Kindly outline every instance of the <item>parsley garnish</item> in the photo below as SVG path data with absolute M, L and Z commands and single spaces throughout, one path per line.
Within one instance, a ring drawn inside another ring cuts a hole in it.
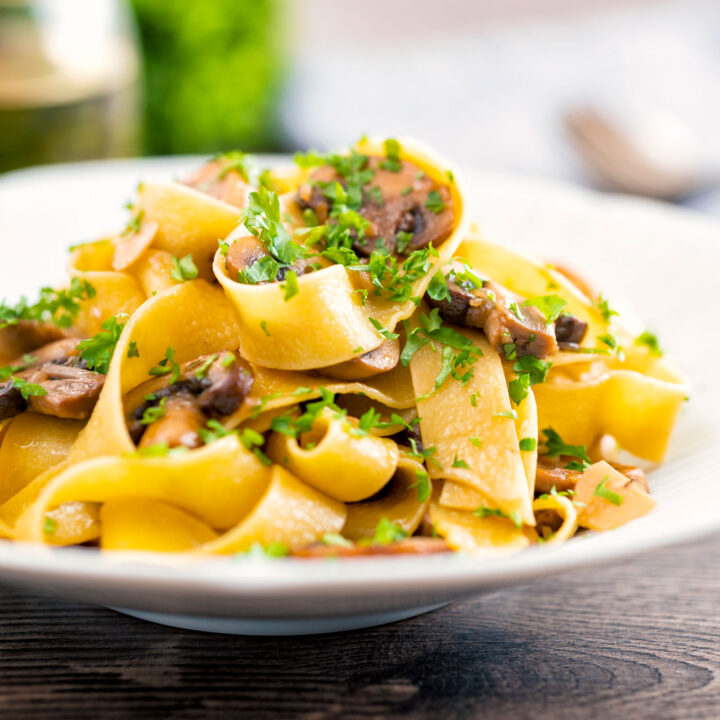
M 399 525 L 390 521 L 387 517 L 383 516 L 378 523 L 374 534 L 371 540 L 371 544 L 378 544 L 385 545 L 405 539 L 407 534 Z
M 17 323 L 22 320 L 35 320 L 43 322 L 52 322 L 59 327 L 66 328 L 71 326 L 79 313 L 82 301 L 95 297 L 97 290 L 87 281 L 73 276 L 69 288 L 57 290 L 47 287 L 41 289 L 39 300 L 33 304 L 29 304 L 25 296 L 15 305 L 0 304 L 0 329 Z
M 658 339 L 656 335 L 648 331 L 644 331 L 634 341 L 636 345 L 643 345 L 647 347 L 651 355 L 656 357 L 660 357 L 663 355 L 663 351 L 660 347 Z
M 473 436 L 469 437 L 470 442 L 473 446 L 478 448 L 482 447 L 482 441 L 479 437 Z
M 335 395 L 325 388 L 321 386 L 317 388 L 320 394 L 320 399 L 306 404 L 305 410 L 299 417 L 295 417 L 297 407 L 291 408 L 283 414 L 275 417 L 271 420 L 271 430 L 296 438 L 301 434 L 311 430 L 318 415 L 326 406 L 340 415 L 344 413 L 334 402 Z
M 28 400 L 31 396 L 42 397 L 48 394 L 47 390 L 39 384 L 32 383 L 24 379 L 16 377 L 12 377 L 12 386 L 19 390 L 24 400 Z
M 595 488 L 593 495 L 602 498 L 619 507 L 623 501 L 623 497 L 619 494 L 605 487 L 605 485 L 609 478 L 606 474 Z
M 207 358 L 204 361 L 195 371 L 195 377 L 201 379 L 207 377 L 208 371 L 211 366 L 218 358 L 218 353 L 211 355 Z
M 267 337 L 270 337 L 270 334 L 267 328 L 267 321 L 264 320 L 260 322 L 260 326 L 263 331 Z
M 176 383 L 180 375 L 180 366 L 175 360 L 175 350 L 171 347 L 167 347 L 165 354 L 165 358 L 149 370 L 149 375 L 154 376 L 163 376 L 169 374 L 171 376 L 169 380 L 170 384 Z
M 529 392 L 529 388 L 533 385 L 544 382 L 549 371 L 552 365 L 551 361 L 543 361 L 532 355 L 528 355 L 520 358 L 514 363 L 513 368 L 515 372 L 519 373 L 518 377 L 510 382 L 508 388 L 510 396 L 516 405 L 526 398 Z
M 102 330 L 91 338 L 80 342 L 77 346 L 80 356 L 86 361 L 88 369 L 104 374 L 108 373 L 111 360 L 116 346 L 125 325 L 124 323 L 118 323 L 118 316 L 114 316 L 102 323 Z
M 444 300 L 451 301 L 451 295 L 447 283 L 446 277 L 441 271 L 437 271 L 429 283 L 427 290 L 428 295 L 434 300 L 440 302 Z
M 146 408 L 140 421 L 141 424 L 148 425 L 153 423 L 165 416 L 166 412 L 166 408 L 165 407 L 167 398 L 163 397 L 158 405 Z
M 353 547 L 354 543 L 341 535 L 336 533 L 325 533 L 322 538 L 322 543 L 326 545 L 332 546 L 349 547 Z
M 618 315 L 617 311 L 610 308 L 607 300 L 601 293 L 596 300 L 596 306 L 603 318 L 605 322 L 609 322 L 613 315 Z
M 537 446 L 537 442 L 535 438 L 526 437 L 519 440 L 519 449 L 524 452 L 529 452 L 535 450 Z
M 43 527 L 43 534 L 50 534 L 54 533 L 57 528 L 57 521 L 48 515 L 45 515 Z
M 379 321 L 371 317 L 367 318 L 379 333 L 380 335 L 389 340 L 398 339 L 399 335 L 383 327 Z
M 492 508 L 483 506 L 473 510 L 473 515 L 480 518 L 493 517 L 498 517 L 510 520 L 517 528 L 522 528 L 522 521 L 518 512 L 514 511 L 508 514 L 497 508 Z
M 203 443 L 207 445 L 216 440 L 229 435 L 237 434 L 237 430 L 226 430 L 217 419 L 209 419 L 206 424 L 206 427 L 198 429 L 198 433 Z
M 265 442 L 264 437 L 256 431 L 245 427 L 240 435 L 240 442 L 259 459 L 263 465 L 270 466 L 272 462 L 265 453 L 264 453 L 259 449 Z
M 299 286 L 296 272 L 292 270 L 289 270 L 286 275 L 285 281 L 280 287 L 285 291 L 284 300 L 287 301 L 299 293 Z
M 467 463 L 463 460 L 459 458 L 458 459 L 457 453 L 454 457 L 452 464 L 452 467 L 456 468 L 469 469 L 469 467 Z
M 384 148 L 387 160 L 379 162 L 379 167 L 388 171 L 396 173 L 402 171 L 402 163 L 399 156 L 400 150 L 400 146 L 397 140 L 392 138 L 389 138 L 384 141 Z
M 545 318 L 547 324 L 554 322 L 559 316 L 562 311 L 567 305 L 567 301 L 557 295 L 553 295 L 539 296 L 527 299 L 522 303 L 525 306 L 534 306 L 540 311 Z
M 584 446 L 575 446 L 566 444 L 559 435 L 551 426 L 542 430 L 544 436 L 546 449 L 544 454 L 549 457 L 553 457 L 566 456 L 576 458 L 576 462 L 572 462 L 565 468 L 574 469 L 582 471 L 591 465 L 590 459 Z
M 134 341 L 130 341 L 126 357 L 129 359 L 132 358 L 140 358 L 139 352 L 136 341 L 132 340 Z
M 170 273 L 171 278 L 179 282 L 195 279 L 198 275 L 198 269 L 193 260 L 192 254 L 189 253 L 180 259 L 176 257 L 172 256 L 172 264 L 173 266 Z
M 418 468 L 415 470 L 416 476 L 416 481 L 409 486 L 412 488 L 417 487 L 417 496 L 419 502 L 425 502 L 430 496 L 431 487 L 428 473 L 425 471 Z
M 493 413 L 494 416 L 516 420 L 518 416 L 517 412 L 513 409 L 505 411 L 497 412 Z
M 288 546 L 281 542 L 272 541 L 264 545 L 258 542 L 253 543 L 246 553 L 239 553 L 240 556 L 244 555 L 253 558 L 267 558 L 265 557 L 276 558 L 285 557 L 290 554 L 290 550 Z
M 438 214 L 444 210 L 446 206 L 440 194 L 437 190 L 431 190 L 428 194 L 427 200 L 423 205 L 435 214 Z

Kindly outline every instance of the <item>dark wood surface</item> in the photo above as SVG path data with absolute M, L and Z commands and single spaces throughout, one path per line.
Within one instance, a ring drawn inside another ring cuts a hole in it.
M 368 718 L 506 718 L 510 720 L 609 719 L 720 718 L 720 537 L 697 545 L 660 552 L 607 568 L 589 570 L 449 606 L 416 619 L 364 631 L 304 638 L 252 638 L 206 635 L 147 624 L 101 608 L 30 595 L 0 586 L 0 718 L 258 718 L 301 718 L 308 720 Z

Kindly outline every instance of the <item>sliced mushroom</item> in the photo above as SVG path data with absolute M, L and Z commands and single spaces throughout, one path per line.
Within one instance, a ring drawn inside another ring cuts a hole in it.
M 71 332 L 60 328 L 53 324 L 27 320 L 21 320 L 17 323 L 0 329 L 0 366 L 9 363 L 12 358 L 19 357 L 38 348 L 58 340 L 71 337 Z
M 353 248 L 358 254 L 368 256 L 381 244 L 388 252 L 406 255 L 431 243 L 437 248 L 450 234 L 455 223 L 451 194 L 447 186 L 438 183 L 422 172 L 418 166 L 408 161 L 402 161 L 397 172 L 386 169 L 384 158 L 370 157 L 366 167 L 374 172 L 373 178 L 363 189 L 363 202 L 358 211 L 370 224 L 362 238 L 356 238 Z M 312 208 L 321 224 L 327 220 L 332 205 L 322 190 L 324 183 L 337 182 L 346 187 L 346 181 L 332 167 L 324 166 L 313 171 L 308 182 L 300 187 L 296 196 L 296 203 L 301 209 Z M 428 201 L 431 191 L 438 194 L 442 204 L 434 208 Z M 408 241 L 407 235 L 401 237 L 406 241 L 399 245 L 398 232 L 412 235 Z
M 226 257 L 225 265 L 227 276 L 236 281 L 240 279 L 242 271 L 247 271 L 257 262 L 265 257 L 271 257 L 264 245 L 258 239 L 251 235 L 247 235 L 239 238 L 230 243 Z M 275 278 L 270 281 L 261 281 L 255 284 L 264 284 L 268 282 L 281 281 L 285 280 L 287 273 L 290 269 L 294 270 L 299 277 L 309 269 L 310 259 L 299 258 L 290 268 L 283 267 L 279 269 Z
M 148 425 L 139 443 L 139 447 L 149 447 L 154 445 L 165 444 L 170 448 L 182 446 L 192 449 L 203 445 L 198 430 L 206 424 L 206 418 L 199 406 L 197 399 L 187 392 L 179 392 L 167 397 L 164 406 L 165 412 L 163 416 L 154 422 Z
M 104 384 L 105 376 L 82 368 L 52 363 L 45 363 L 33 371 L 29 381 L 38 384 L 46 391 L 46 395 L 31 395 L 28 399 L 28 409 L 38 413 L 68 419 L 85 419 L 90 416 Z
M 449 267 L 446 281 L 451 298 L 438 301 L 426 294 L 426 300 L 434 307 L 438 308 L 442 317 L 449 322 L 483 330 L 488 340 L 500 353 L 504 345 L 513 344 L 518 356 L 531 355 L 542 358 L 557 352 L 558 348 L 552 325 L 547 324 L 541 312 L 533 306 L 522 305 L 522 299 L 497 283 L 485 281 L 481 287 L 472 287 L 456 281 L 453 267 Z
M 201 409 L 207 414 L 214 417 L 222 417 L 234 413 L 248 396 L 254 383 L 254 376 L 251 368 L 245 360 L 228 352 L 220 354 L 212 363 L 207 372 L 207 385 L 198 396 L 197 400 Z
M 567 349 L 570 345 L 574 350 L 583 341 L 588 329 L 588 324 L 574 316 L 570 315 L 560 315 L 555 322 L 555 335 L 560 348 Z
M 381 373 L 387 372 L 395 368 L 399 362 L 400 352 L 400 344 L 398 339 L 390 339 L 382 343 L 379 347 L 365 353 L 345 362 L 320 369 L 319 372 L 332 378 L 347 381 L 351 381 L 365 379 Z
M 13 386 L 12 382 L 8 382 L 0 385 L 0 421 L 7 420 L 20 414 L 26 410 L 27 404 L 21 393 L 17 388 Z
M 572 458 L 547 458 L 539 456 L 536 473 L 535 493 L 550 493 L 554 487 L 558 492 L 565 491 L 574 491 L 582 472 L 578 470 L 568 469 L 562 466 L 569 462 Z M 639 467 L 610 463 L 613 467 L 627 477 L 629 482 L 635 482 L 647 492 L 649 492 L 649 488 L 645 474 Z
M 220 159 L 208 162 L 194 173 L 183 181 L 183 184 L 229 204 L 241 207 L 245 206 L 249 195 L 253 188 L 237 170 L 230 169 L 228 161 Z
M 122 271 L 129 267 L 138 260 L 141 256 L 150 246 L 159 228 L 159 224 L 154 221 L 141 223 L 142 224 L 137 232 L 127 236 L 121 236 L 117 239 L 112 263 L 113 269 L 117 271 Z

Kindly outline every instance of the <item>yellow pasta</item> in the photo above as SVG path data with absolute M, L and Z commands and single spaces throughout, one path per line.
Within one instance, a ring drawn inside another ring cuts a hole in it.
M 598 448 L 613 445 L 652 462 L 662 462 L 689 383 L 663 354 L 655 336 L 632 332 L 602 298 L 591 298 L 583 279 L 486 239 L 474 225 L 462 181 L 449 163 L 412 139 L 364 140 L 338 153 L 300 155 L 296 166 L 261 172 L 242 152 L 217 156 L 183 182 L 143 183 L 128 224 L 115 235 L 78 246 L 71 253 L 67 286 L 42 290 L 38 300 L 0 305 L 0 537 L 9 541 L 94 546 L 99 550 L 213 555 L 245 554 L 313 556 L 461 551 L 481 558 L 566 542 L 581 528 L 607 531 L 653 510 L 647 479 L 639 468 L 589 460 L 616 456 Z

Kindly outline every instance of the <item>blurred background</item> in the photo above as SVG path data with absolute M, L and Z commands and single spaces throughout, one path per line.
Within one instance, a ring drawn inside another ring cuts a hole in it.
M 502 171 L 514 171 L 666 199 L 720 214 L 720 0 L 364 0 L 360 2 L 317 0 L 0 0 L 0 171 L 53 162 L 140 155 L 211 153 L 234 148 L 259 152 L 342 146 L 363 134 L 415 135 L 462 164 Z

